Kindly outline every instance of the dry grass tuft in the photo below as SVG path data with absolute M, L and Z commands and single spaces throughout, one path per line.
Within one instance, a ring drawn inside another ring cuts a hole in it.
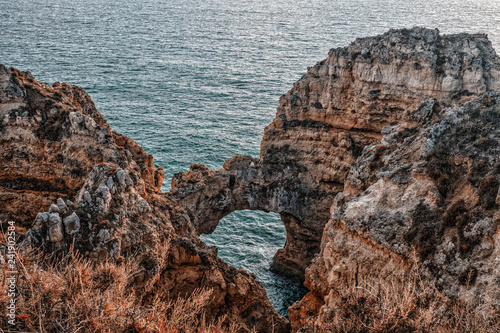
M 387 288 L 378 289 L 366 284 L 344 291 L 339 297 L 336 305 L 323 314 L 321 321 L 309 322 L 305 331 L 321 333 L 326 332 L 340 333 L 405 332 L 481 333 L 500 332 L 500 313 L 492 309 L 459 304 L 444 297 L 434 289 L 425 284 L 417 272 L 412 272 L 401 285 L 392 284 Z
M 209 322 L 205 316 L 205 307 L 210 302 L 212 290 L 197 290 L 185 298 L 167 300 L 159 295 L 151 301 L 147 301 L 131 285 L 138 268 L 128 263 L 118 264 L 111 262 L 96 264 L 73 250 L 62 259 L 56 259 L 33 254 L 26 257 L 17 257 L 18 276 L 17 285 L 18 295 L 16 305 L 17 324 L 16 330 L 35 332 L 163 332 L 167 333 L 182 332 L 237 332 L 240 327 L 234 324 L 228 327 L 224 322 L 225 318 L 221 318 L 216 322 Z M 2 264 L 0 268 L 0 308 L 6 309 L 9 299 L 7 294 L 6 265 Z M 0 316 L 0 326 L 6 328 L 6 316 Z
M 107 261 L 97 264 L 72 250 L 65 257 L 57 259 L 35 254 L 23 257 L 18 254 L 16 263 L 19 273 L 17 282 L 18 294 L 16 305 L 17 311 L 17 330 L 32 332 L 115 332 L 216 333 L 246 331 L 241 325 L 233 323 L 228 326 L 226 317 L 222 316 L 215 322 L 207 320 L 205 310 L 212 297 L 212 290 L 198 289 L 186 297 L 173 300 L 159 294 L 146 297 L 133 288 L 133 281 L 139 270 L 135 264 L 125 262 L 119 264 Z M 500 313 L 478 307 L 461 306 L 443 297 L 427 285 L 414 271 L 403 283 L 393 284 L 385 288 L 378 289 L 366 284 L 342 292 L 336 304 L 323 311 L 320 321 L 310 321 L 304 326 L 303 332 L 365 333 L 372 332 L 443 332 L 447 333 L 478 332 L 500 332 Z M 6 263 L 0 264 L 0 308 L 6 309 L 9 299 L 7 294 Z M 6 328 L 6 316 L 0 316 L 0 326 Z

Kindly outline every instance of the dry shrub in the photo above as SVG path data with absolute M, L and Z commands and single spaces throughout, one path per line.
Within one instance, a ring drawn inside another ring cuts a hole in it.
M 137 292 L 132 284 L 139 267 L 127 262 L 118 264 L 108 261 L 97 264 L 72 250 L 65 256 L 59 259 L 33 254 L 23 257 L 18 253 L 16 262 L 19 273 L 17 282 L 18 294 L 16 305 L 17 323 L 16 329 L 25 332 L 137 332 L 198 333 L 239 332 L 243 327 L 234 323 L 228 326 L 226 317 L 222 316 L 215 322 L 207 320 L 204 310 L 211 300 L 212 290 L 197 289 L 186 297 L 168 300 L 168 295 L 155 294 L 152 298 Z M 425 283 L 414 271 L 403 283 L 393 284 L 386 288 L 378 289 L 366 284 L 342 292 L 335 306 L 322 313 L 322 320 L 307 323 L 303 332 L 349 332 L 354 333 L 377 332 L 444 332 L 448 333 L 477 332 L 500 332 L 500 314 L 480 307 L 472 307 L 451 302 Z M 9 299 L 7 294 L 6 263 L 0 264 L 0 308 L 6 309 Z M 6 328 L 6 318 L 3 314 L 0 318 L 1 327 Z
M 164 332 L 168 333 L 181 332 L 187 333 L 196 332 L 237 332 L 240 327 L 234 324 L 228 326 L 224 324 L 224 317 L 215 322 L 208 321 L 205 316 L 205 309 L 211 298 L 212 290 L 196 290 L 185 298 L 178 298 L 174 300 L 167 300 L 167 295 L 156 295 L 152 301 L 146 301 L 146 297 L 132 288 L 133 278 L 138 271 L 138 267 L 127 262 L 119 264 L 108 261 L 97 264 L 72 250 L 66 255 L 59 259 L 33 254 L 26 257 L 17 256 L 18 277 L 17 282 L 18 295 L 16 305 L 17 324 L 15 330 L 32 332 Z M 7 293 L 6 265 L 3 261 L 0 270 L 0 307 L 5 310 L 9 300 Z M 0 316 L 0 326 L 6 328 L 6 316 Z
M 425 283 L 418 272 L 414 271 L 405 277 L 403 283 L 393 284 L 387 287 L 378 289 L 366 284 L 343 291 L 339 297 L 336 305 L 323 312 L 322 320 L 307 323 L 305 332 L 332 332 L 337 333 L 344 332 L 357 333 L 380 332 L 438 332 L 453 333 L 500 332 L 500 313 L 485 306 L 472 307 L 446 298 Z

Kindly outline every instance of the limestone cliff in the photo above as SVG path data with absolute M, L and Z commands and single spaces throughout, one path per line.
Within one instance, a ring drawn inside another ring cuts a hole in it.
M 265 129 L 259 159 L 238 155 L 226 162 L 222 170 L 212 171 L 201 165 L 192 165 L 190 172 L 176 174 L 172 182 L 173 194 L 181 205 L 187 208 L 200 233 L 211 233 L 221 218 L 234 210 L 255 209 L 280 213 L 287 231 L 287 243 L 274 257 L 273 269 L 285 275 L 302 278 L 306 267 L 305 283 L 312 292 L 289 309 L 292 326 L 297 330 L 309 317 L 323 319 L 334 306 L 339 289 L 348 288 L 362 281 L 379 286 L 401 278 L 412 266 L 420 266 L 428 280 L 447 296 L 469 302 L 479 301 L 494 304 L 499 300 L 498 241 L 499 171 L 498 167 L 499 123 L 498 94 L 488 92 L 500 91 L 500 60 L 485 35 L 442 35 L 436 30 L 416 28 L 390 31 L 380 36 L 358 39 L 347 47 L 330 50 L 326 59 L 309 68 L 307 72 L 280 101 L 275 120 Z M 320 254 L 311 266 L 311 261 L 321 248 Z
M 320 254 L 306 272 L 306 285 L 310 290 L 309 295 L 289 309 L 293 326 L 297 328 L 311 316 L 326 322 L 337 306 L 340 292 L 361 285 L 377 286 L 381 288 L 403 283 L 411 268 L 417 268 L 424 280 L 445 296 L 475 305 L 486 304 L 494 312 L 500 298 L 500 271 L 498 267 L 500 231 L 500 93 L 488 93 L 443 109 L 435 100 L 429 100 L 411 114 L 405 122 L 384 129 L 385 136 L 379 144 L 365 147 L 362 154 L 351 168 L 346 180 L 345 190 L 338 194 L 332 208 L 333 214 L 324 229 Z
M 136 142 L 120 134 L 111 131 L 104 118 L 99 114 L 89 96 L 79 87 L 56 83 L 51 86 L 37 81 L 28 73 L 0 66 L 0 128 L 1 154 L 0 189 L 2 221 L 10 219 L 30 228 L 19 248 L 26 253 L 31 249 L 40 248 L 55 255 L 66 252 L 72 245 L 86 257 L 98 262 L 109 260 L 137 265 L 131 284 L 142 296 L 146 305 L 150 298 L 159 295 L 167 300 L 188 296 L 197 288 L 212 289 L 212 297 L 206 312 L 210 320 L 225 316 L 228 323 L 241 323 L 244 327 L 262 332 L 288 332 L 288 321 L 278 315 L 268 300 L 264 288 L 256 282 L 255 276 L 229 266 L 217 257 L 215 248 L 210 248 L 200 241 L 186 212 L 166 194 L 159 192 L 163 177 L 163 170 L 154 166 L 152 159 Z
M 500 61 L 485 35 L 459 35 L 441 36 L 437 30 L 415 28 L 410 30 L 392 30 L 381 36 L 358 39 L 347 47 L 330 50 L 327 58 L 309 69 L 287 94 L 281 97 L 276 116 L 272 123 L 266 127 L 261 145 L 260 160 L 237 156 L 227 162 L 222 170 L 210 171 L 202 166 L 194 166 L 188 174 L 178 173 L 173 180 L 174 194 L 188 210 L 200 233 L 211 233 L 221 218 L 235 210 L 256 209 L 280 213 L 287 232 L 286 246 L 277 253 L 272 268 L 283 274 L 303 279 L 305 269 L 319 250 L 324 226 L 330 216 L 330 208 L 336 195 L 344 190 L 345 177 L 365 147 L 379 143 L 383 136 L 381 132 L 384 127 L 402 122 L 427 99 L 434 98 L 444 105 L 451 105 L 463 96 L 500 90 Z
M 499 165 L 500 122 L 499 93 L 486 93 L 500 90 L 500 60 L 484 35 L 440 35 L 436 30 L 417 29 L 390 31 L 384 35 L 357 40 L 348 47 L 330 51 L 328 58 L 311 69 L 280 102 L 277 118 L 267 129 L 262 145 L 262 155 L 278 146 L 295 143 L 298 162 L 310 161 L 306 167 L 316 182 L 336 182 L 344 184 L 343 189 L 332 202 L 330 220 L 323 231 L 321 252 L 306 274 L 306 285 L 311 291 L 303 300 L 289 309 L 293 328 L 298 329 L 308 316 L 319 316 L 318 321 L 328 321 L 328 316 L 334 309 L 340 290 L 366 283 L 379 286 L 396 282 L 414 265 L 419 266 L 428 282 L 437 287 L 444 295 L 471 303 L 497 304 L 500 297 L 498 261 L 500 173 Z M 302 127 L 287 128 L 289 121 L 320 121 L 322 125 L 316 140 L 304 139 Z M 354 153 L 334 143 L 348 136 Z
M 22 72 L 14 69 L 10 70 L 1 64 L 0 69 L 0 138 L 2 167 L 0 171 L 0 199 L 2 203 L 0 210 L 0 219 L 12 219 L 26 226 L 30 226 L 40 209 L 47 209 L 59 197 L 66 199 L 73 198 L 94 166 L 104 162 L 114 163 L 121 167 L 127 166 L 140 174 L 142 181 L 140 192 L 147 197 L 147 190 L 158 191 L 163 180 L 163 168 L 156 169 L 152 161 L 153 157 L 145 152 L 136 142 L 122 135 L 112 131 L 102 115 L 97 111 L 93 102 L 83 89 L 63 83 L 55 83 L 51 86 L 37 81 L 29 72 Z
M 265 130 L 259 158 L 238 155 L 228 159 L 221 170 L 210 170 L 202 164 L 193 164 L 189 171 L 174 175 L 171 193 L 158 193 L 163 177 L 162 168 L 155 168 L 151 158 L 134 141 L 111 131 L 88 97 L 80 88 L 58 83 L 51 86 L 36 81 L 29 73 L 0 67 L 0 131 L 2 168 L 0 176 L 1 219 L 16 219 L 26 224 L 35 221 L 23 244 L 25 248 L 42 245 L 49 251 L 65 251 L 72 242 L 81 252 L 94 259 L 134 260 L 141 268 L 134 280 L 135 287 L 145 292 L 184 295 L 201 285 L 215 290 L 209 314 L 214 317 L 225 315 L 261 332 L 289 330 L 288 321 L 278 316 L 254 276 L 230 267 L 217 258 L 215 249 L 202 244 L 197 234 L 214 232 L 220 219 L 236 210 L 249 209 L 279 212 L 288 233 L 285 247 L 276 254 L 272 267 L 276 272 L 304 281 L 311 292 L 289 309 L 292 330 L 308 330 L 304 322 L 326 322 L 338 303 L 339 292 L 365 282 L 377 287 L 400 283 L 407 272 L 417 267 L 426 283 L 435 287 L 443 295 L 470 304 L 485 303 L 494 309 L 500 297 L 499 245 L 500 167 L 500 60 L 485 35 L 442 35 L 436 30 L 416 28 L 390 31 L 380 36 L 358 39 L 348 46 L 331 50 L 327 58 L 313 66 L 280 100 L 275 119 Z

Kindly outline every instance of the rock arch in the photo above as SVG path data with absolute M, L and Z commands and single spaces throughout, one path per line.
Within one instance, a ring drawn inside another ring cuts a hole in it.
M 360 175 L 350 178 L 357 180 L 345 183 L 346 178 L 357 158 L 361 156 L 365 147 L 380 144 L 384 133 L 389 133 L 394 126 L 405 121 L 416 122 L 454 103 L 462 96 L 500 89 L 498 58 L 485 35 L 440 35 L 437 29 L 414 28 L 410 29 L 392 30 L 385 34 L 371 38 L 358 39 L 347 47 L 330 50 L 328 57 L 309 68 L 307 72 L 280 101 L 276 116 L 264 132 L 259 159 L 238 155 L 226 161 L 222 170 L 212 171 L 200 164 L 194 164 L 188 173 L 177 173 L 172 180 L 172 195 L 189 211 L 199 233 L 210 233 L 222 217 L 233 211 L 243 209 L 257 209 L 280 213 L 287 231 L 286 246 L 275 255 L 273 269 L 278 272 L 303 279 L 305 269 L 319 250 L 323 229 L 337 203 L 342 203 L 344 194 L 349 197 L 360 193 L 360 189 L 374 180 Z M 375 154 L 370 170 L 380 166 L 379 154 Z
M 283 169 L 275 168 L 258 159 L 242 155 L 236 155 L 225 162 L 222 169 L 215 171 L 210 170 L 202 164 L 193 164 L 188 172 L 175 174 L 172 181 L 172 189 L 171 193 L 186 210 L 199 234 L 209 234 L 213 232 L 222 218 L 235 211 L 242 210 L 258 210 L 269 212 L 279 213 L 284 224 L 287 234 L 285 247 L 276 253 L 272 266 L 272 270 L 282 275 L 302 280 L 305 268 L 309 265 L 314 255 L 319 252 L 321 233 L 329 215 L 329 209 L 334 193 L 310 188 L 296 176 L 300 170 L 301 165 L 289 166 Z

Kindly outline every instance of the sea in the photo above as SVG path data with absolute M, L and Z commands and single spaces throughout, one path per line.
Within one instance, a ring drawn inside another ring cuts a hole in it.
M 169 191 L 171 178 L 174 173 L 188 170 L 192 163 L 203 163 L 213 169 L 220 169 L 225 160 L 236 154 L 258 155 L 264 128 L 274 117 L 279 98 L 306 72 L 306 68 L 325 58 L 329 49 L 347 45 L 356 38 L 385 33 L 388 29 L 420 26 L 440 29 L 441 33 L 487 33 L 495 49 L 500 51 L 500 0 L 352 0 L 346 1 L 328 0 L 79 0 L 0 0 L 0 63 L 29 71 L 39 80 L 50 83 L 59 81 L 81 86 L 88 92 L 113 129 L 134 139 L 149 153 L 153 155 L 155 164 L 164 168 L 166 175 L 162 191 Z M 302 297 L 307 290 L 270 272 L 269 266 L 276 251 L 285 244 L 286 233 L 278 214 L 250 211 L 237 211 L 224 218 L 213 234 L 201 236 L 204 242 L 219 247 L 219 256 L 232 265 L 254 273 L 264 286 L 273 305 L 283 315 L 287 315 L 287 307 Z

